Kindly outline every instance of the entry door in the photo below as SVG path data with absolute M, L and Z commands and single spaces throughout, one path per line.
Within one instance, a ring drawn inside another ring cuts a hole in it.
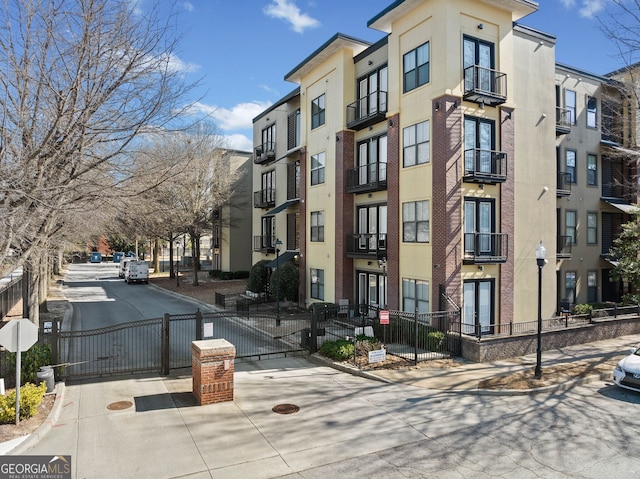
M 464 37 L 464 51 L 463 66 L 465 70 L 465 90 L 467 91 L 475 89 L 487 92 L 492 92 L 492 69 L 494 68 L 493 51 L 494 49 L 493 44 L 468 37 Z M 470 66 L 476 66 L 481 68 L 476 68 L 467 70 Z M 477 77 L 475 70 L 477 70 Z
M 491 173 L 491 153 L 494 148 L 494 127 L 493 122 L 485 121 L 475 118 L 465 118 L 464 126 L 465 156 L 465 170 L 469 171 L 485 173 Z
M 465 252 L 475 255 L 492 255 L 491 238 L 493 230 L 493 204 L 492 200 L 467 200 L 465 203 L 464 215 L 465 213 Z M 475 241 L 475 233 L 478 233 Z
M 477 334 L 479 328 L 484 333 L 489 333 L 491 329 L 493 313 L 493 280 L 481 280 L 477 281 L 468 281 L 464 283 L 463 294 L 463 320 L 464 332 L 467 334 Z

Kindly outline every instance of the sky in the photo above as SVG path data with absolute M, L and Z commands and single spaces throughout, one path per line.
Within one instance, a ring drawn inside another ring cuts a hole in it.
M 367 28 L 367 22 L 391 4 L 394 0 L 176 0 L 177 23 L 181 38 L 176 60 L 189 81 L 199 80 L 199 86 L 192 91 L 190 101 L 198 100 L 194 108 L 197 112 L 209 114 L 227 140 L 231 149 L 253 151 L 252 119 L 298 86 L 285 81 L 283 77 L 337 32 L 374 43 L 385 35 L 381 32 Z M 539 10 L 518 22 L 557 37 L 556 61 L 596 74 L 605 74 L 625 65 L 613 55 L 613 43 L 598 30 L 598 18 L 604 19 L 608 0 L 538 0 Z M 134 0 L 142 10 L 154 0 Z

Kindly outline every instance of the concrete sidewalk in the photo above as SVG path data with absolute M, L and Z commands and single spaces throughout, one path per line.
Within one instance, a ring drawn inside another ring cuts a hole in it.
M 477 400 L 478 382 L 482 379 L 529 368 L 535 363 L 535 355 L 517 360 L 483 364 L 464 364 L 448 369 L 426 368 L 365 373 L 360 371 L 344 372 L 306 357 L 293 357 L 236 364 L 234 401 L 198 407 L 193 398 L 190 371 L 165 377 L 145 375 L 56 386 L 59 392 L 51 419 L 36 433 L 8 453 L 18 455 L 72 455 L 74 477 L 117 477 L 264 478 L 277 477 L 408 444 L 425 438 L 401 415 L 412 413 L 406 407 L 392 412 L 382 405 L 398 403 L 400 397 L 420 398 L 424 401 L 452 394 L 465 394 L 470 404 Z M 640 336 L 629 336 L 543 353 L 543 366 L 577 360 L 615 361 L 640 341 Z M 272 411 L 273 406 L 290 403 L 301 408 L 298 412 L 282 415 Z

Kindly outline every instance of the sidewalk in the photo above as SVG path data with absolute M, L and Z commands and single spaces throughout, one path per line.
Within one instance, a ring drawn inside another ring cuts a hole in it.
M 264 478 L 275 477 L 410 443 L 424 438 L 413 427 L 398 423 L 397 414 L 372 404 L 398 404 L 398 396 L 433 398 L 462 393 L 471 403 L 482 379 L 530 368 L 535 364 L 535 355 L 516 360 L 482 364 L 464 364 L 448 369 L 427 368 L 368 372 L 353 370 L 344 373 L 318 357 L 293 357 L 236 364 L 234 401 L 196 407 L 189 370 L 166 377 L 144 375 L 56 386 L 59 393 L 50 420 L 35 433 L 8 453 L 16 455 L 72 455 L 74 477 L 169 477 Z M 582 360 L 610 361 L 612 365 L 640 340 L 640 335 L 635 335 L 543 353 L 543 368 L 563 362 Z M 271 408 L 280 404 L 293 404 L 301 407 L 298 413 L 283 415 L 274 413 Z M 519 394 L 523 391 L 494 391 L 489 394 Z

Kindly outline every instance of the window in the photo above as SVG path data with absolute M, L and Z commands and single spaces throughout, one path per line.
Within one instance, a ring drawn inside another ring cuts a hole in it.
M 359 79 L 358 84 L 358 118 L 363 118 L 381 112 L 386 112 L 387 108 L 388 78 L 388 70 L 386 66 L 378 70 L 370 73 L 366 76 Z
M 403 242 L 409 242 L 429 243 L 430 238 L 430 219 L 429 200 L 422 201 L 403 203 L 402 209 L 403 221 Z
M 367 140 L 358 144 L 358 185 L 368 185 L 387 182 L 387 136 L 384 135 Z
M 576 234 L 577 212 L 573 210 L 567 210 L 565 213 L 565 236 L 567 236 L 567 244 L 577 244 Z
M 490 256 L 499 253 L 496 240 L 497 236 L 495 232 L 495 203 L 493 199 L 470 198 L 466 198 L 464 204 L 464 250 L 466 255 L 474 256 Z
M 465 117 L 464 122 L 464 136 L 465 174 L 472 173 L 492 173 L 492 153 L 495 148 L 495 129 L 494 122 L 489 120 L 473 117 Z
M 571 125 L 576 125 L 576 92 L 569 90 L 565 90 L 565 107 L 568 112 L 569 120 Z
M 494 322 L 494 280 L 472 280 L 463 282 L 463 304 L 462 313 L 463 331 L 468 334 L 490 333 Z
M 378 252 L 378 251 L 386 251 L 387 222 L 387 205 L 370 205 L 357 208 L 358 232 L 358 249 L 364 251 Z
M 576 289 L 576 271 L 569 271 L 565 273 L 565 300 L 570 304 L 575 304 L 576 296 L 575 297 Z
M 429 121 L 426 121 L 407 127 L 403 129 L 403 166 L 406 167 L 414 166 L 418 164 L 425 164 L 430 162 L 430 128 Z
M 300 160 L 287 164 L 287 200 L 296 199 L 300 197 L 300 180 L 301 176 L 300 169 Z
M 324 300 L 324 270 L 312 268 L 310 270 L 310 282 L 311 280 L 310 288 L 311 298 L 320 300 Z
M 300 118 L 300 108 L 293 113 L 288 116 L 287 122 L 288 132 L 287 141 L 287 145 L 288 151 L 300 145 L 300 135 L 301 131 Z
M 597 301 L 597 289 L 598 285 L 597 280 L 597 271 L 587 271 L 587 286 L 588 290 L 587 297 L 587 302 L 592 303 Z
M 590 186 L 597 186 L 597 155 L 591 154 L 587 154 L 587 184 Z
M 587 212 L 587 244 L 597 244 L 597 212 Z
M 259 247 L 256 249 L 261 250 L 265 250 L 273 248 L 275 240 L 275 216 L 266 216 L 262 218 L 261 225 L 261 234 Z
M 570 183 L 577 183 L 576 168 L 576 152 L 573 150 L 565 150 L 565 163 L 566 173 L 569 173 L 569 178 L 566 179 Z
M 317 212 L 311 212 L 311 242 L 324 242 L 324 214 L 321 210 Z
M 485 92 L 494 92 L 496 89 L 495 80 L 494 45 L 491 43 L 474 38 L 465 36 L 463 42 L 463 61 L 464 87 L 465 91 L 479 90 Z
M 262 174 L 261 177 L 260 205 L 269 205 L 275 203 L 275 170 L 271 170 Z
M 429 67 L 430 57 L 429 42 L 428 42 L 409 52 L 403 56 L 403 64 L 404 92 L 408 92 L 416 88 L 429 82 Z
M 597 124 L 597 98 L 593 97 L 587 97 L 587 118 L 586 116 L 587 123 L 587 127 L 592 128 L 596 128 Z
M 274 152 L 275 150 L 276 127 L 275 123 L 262 130 L 262 148 L 264 153 L 270 152 Z
M 413 312 L 417 309 L 420 312 L 430 312 L 429 301 L 429 285 L 428 281 L 417 280 L 413 279 L 403 279 L 402 284 L 402 310 L 406 312 Z
M 325 179 L 325 153 L 321 151 L 321 153 L 311 156 L 311 185 L 315 185 L 324 183 Z
M 318 97 L 312 101 L 311 110 L 311 128 L 314 129 L 325 124 L 325 94 L 323 94 Z
M 363 272 L 358 272 L 358 279 L 357 304 L 371 306 L 375 308 L 384 308 L 387 304 L 387 277 L 385 273 Z

